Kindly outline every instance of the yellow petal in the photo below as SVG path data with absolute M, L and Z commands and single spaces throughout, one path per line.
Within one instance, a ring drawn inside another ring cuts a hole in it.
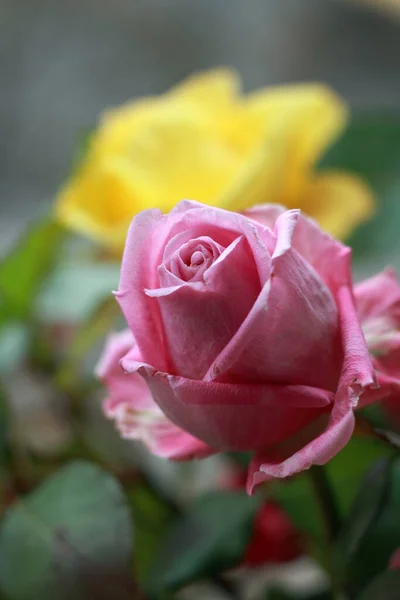
M 90 163 L 80 170 L 61 191 L 56 206 L 56 218 L 66 226 L 116 249 L 122 249 L 129 224 L 134 214 L 141 208 L 135 193 L 130 174 L 124 171 L 124 165 L 115 160 L 107 163 L 94 165 Z
M 297 84 L 263 89 L 249 95 L 247 101 L 247 109 L 250 114 L 257 115 L 268 121 L 268 129 L 273 125 L 273 120 L 278 119 L 286 124 L 286 137 L 291 140 L 292 150 L 291 158 L 293 165 L 313 165 L 330 143 L 337 138 L 346 124 L 348 115 L 346 105 L 334 92 L 324 85 L 316 84 Z
M 239 147 L 248 149 L 248 157 L 243 169 L 232 183 L 223 198 L 224 207 L 234 210 L 242 210 L 254 203 L 279 202 L 289 206 L 299 206 L 300 199 L 311 175 L 313 166 L 327 146 L 342 130 L 346 121 L 346 108 L 339 98 L 326 87 L 319 85 L 295 85 L 264 90 L 250 95 L 245 103 L 242 115 L 237 124 L 236 142 Z
M 195 101 L 203 106 L 207 105 L 213 110 L 217 110 L 235 102 L 240 93 L 241 87 L 241 82 L 238 74 L 235 70 L 227 68 L 218 68 L 193 74 L 178 85 L 170 90 L 168 97 L 173 97 L 175 101 L 181 99 Z
M 309 184 L 308 189 L 301 205 L 304 211 L 314 217 L 321 225 L 327 231 L 332 235 L 344 240 L 354 229 L 358 225 L 372 216 L 374 212 L 374 199 L 370 189 L 359 177 L 337 171 L 326 171 L 316 175 L 313 181 Z

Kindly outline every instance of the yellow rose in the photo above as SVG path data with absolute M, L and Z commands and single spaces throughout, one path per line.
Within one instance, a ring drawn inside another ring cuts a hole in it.
M 313 168 L 323 152 L 344 128 L 347 116 L 346 106 L 334 93 L 323 85 L 305 84 L 262 89 L 245 96 L 240 93 L 240 83 L 236 73 L 227 69 L 218 69 L 192 76 L 162 96 L 137 100 L 105 113 L 90 142 L 88 152 L 78 170 L 61 191 L 56 208 L 58 218 L 68 226 L 116 250 L 121 250 L 131 218 L 140 210 L 157 207 L 166 213 L 183 197 L 233 210 L 241 210 L 258 203 L 281 203 L 289 207 L 299 207 L 319 220 L 322 226 L 336 236 L 343 237 L 371 213 L 373 204 L 369 190 L 358 178 L 349 174 L 329 171 L 315 172 Z

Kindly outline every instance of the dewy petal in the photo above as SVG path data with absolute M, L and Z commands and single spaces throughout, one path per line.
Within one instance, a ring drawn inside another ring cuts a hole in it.
M 326 463 L 346 445 L 352 434 L 354 427 L 354 410 L 357 406 L 359 398 L 365 391 L 377 386 L 374 371 L 359 324 L 354 305 L 351 290 L 344 285 L 338 292 L 337 300 L 339 308 L 341 331 L 344 350 L 343 368 L 333 407 L 327 427 L 322 433 L 311 439 L 307 444 L 288 454 L 284 444 L 280 447 L 270 448 L 269 452 L 258 453 L 249 469 L 248 484 L 249 494 L 253 491 L 255 485 L 273 478 L 283 478 L 309 468 L 314 464 L 321 465 Z
M 372 216 L 374 212 L 374 199 L 371 191 L 362 179 L 357 176 L 338 171 L 323 171 L 316 175 L 307 187 L 304 196 L 301 200 L 301 206 L 306 213 L 310 214 L 320 223 L 321 227 L 335 237 L 345 239 L 354 229 L 358 225 Z

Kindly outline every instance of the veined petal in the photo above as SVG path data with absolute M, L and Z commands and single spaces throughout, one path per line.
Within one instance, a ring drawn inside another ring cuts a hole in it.
M 296 438 L 270 449 L 266 452 L 258 454 L 249 469 L 248 484 L 248 490 L 251 494 L 255 485 L 273 478 L 283 478 L 309 468 L 314 464 L 321 465 L 326 463 L 346 445 L 352 435 L 355 421 L 353 412 L 357 405 L 361 395 L 378 386 L 366 344 L 361 331 L 355 309 L 351 291 L 348 287 L 344 286 L 338 292 L 338 302 L 344 351 L 343 365 L 342 372 L 332 411 L 327 426 L 322 431 L 318 431 L 318 420 L 316 434 L 310 427 L 309 431 L 309 438 L 304 445 L 304 435 L 299 437 L 299 442 L 296 449 Z
M 241 451 L 267 447 L 295 434 L 308 423 L 326 412 L 333 398 L 333 394 L 325 390 L 304 386 L 292 386 L 268 384 L 246 384 L 203 382 L 158 372 L 153 367 L 130 359 L 128 355 L 122 362 L 125 371 L 133 373 L 139 371 L 152 391 L 153 398 L 170 421 L 216 449 Z

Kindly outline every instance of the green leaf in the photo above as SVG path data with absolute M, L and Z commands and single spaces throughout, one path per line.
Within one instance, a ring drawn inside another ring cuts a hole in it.
M 0 533 L 0 588 L 10 600 L 75 599 L 106 599 L 130 600 L 135 597 L 129 573 L 132 548 L 132 530 L 129 511 L 122 491 L 115 479 L 99 468 L 85 462 L 75 462 L 63 468 L 45 482 L 34 492 L 7 511 Z
M 358 600 L 400 600 L 400 570 L 395 571 L 389 571 L 382 574 L 375 579 L 359 597 Z
M 363 539 L 382 511 L 389 490 L 391 465 L 389 459 L 384 458 L 377 461 L 368 472 L 362 482 L 347 519 L 344 525 L 339 541 L 340 552 L 344 555 L 346 561 L 350 559 L 356 552 L 362 543 Z
M 31 314 L 35 298 L 39 291 L 47 274 L 51 270 L 64 237 L 64 233 L 58 225 L 51 221 L 45 220 L 31 228 L 10 253 L 0 262 L 0 288 L 1 308 L 3 315 L 6 314 L 8 318 L 25 319 Z
M 343 515 L 347 514 L 354 499 L 363 476 L 375 460 L 391 452 L 384 444 L 375 440 L 353 437 L 346 447 L 331 460 L 325 467 L 328 476 L 336 495 L 339 506 Z M 272 484 L 271 488 L 274 498 L 280 503 L 290 516 L 296 527 L 310 538 L 312 542 L 321 545 L 324 535 L 324 528 L 319 506 L 315 498 L 311 482 L 308 473 L 304 472 L 282 484 Z
M 152 571 L 148 584 L 148 589 L 153 592 L 168 588 L 175 588 L 201 577 L 220 573 L 224 569 L 234 566 L 240 561 L 251 534 L 251 525 L 261 499 L 258 495 L 252 498 L 241 492 L 222 492 L 220 493 L 210 493 L 197 500 L 183 517 L 173 527 L 163 544 Z
M 347 577 L 351 588 L 355 590 L 361 589 L 375 577 L 388 568 L 390 557 L 400 544 L 400 520 L 399 516 L 400 498 L 400 458 L 390 461 L 387 475 L 374 472 L 379 481 L 373 484 L 373 472 L 369 480 L 369 486 L 365 485 L 363 489 L 367 499 L 371 496 L 372 507 L 370 514 L 366 514 L 367 527 L 361 528 L 362 537 L 360 541 L 355 547 L 355 552 L 347 564 Z M 376 492 L 374 486 L 382 488 L 381 497 Z M 355 504 L 354 511 L 354 518 L 357 507 Z M 388 481 L 383 481 L 386 476 Z M 365 511 L 363 515 L 365 519 Z
M 139 582 L 144 583 L 148 576 L 156 555 L 160 548 L 164 537 L 175 516 L 175 511 L 160 497 L 151 489 L 145 485 L 136 486 L 128 492 L 128 498 L 133 510 L 135 529 L 135 540 L 138 550 L 135 554 L 134 559 L 135 572 L 138 578 Z

